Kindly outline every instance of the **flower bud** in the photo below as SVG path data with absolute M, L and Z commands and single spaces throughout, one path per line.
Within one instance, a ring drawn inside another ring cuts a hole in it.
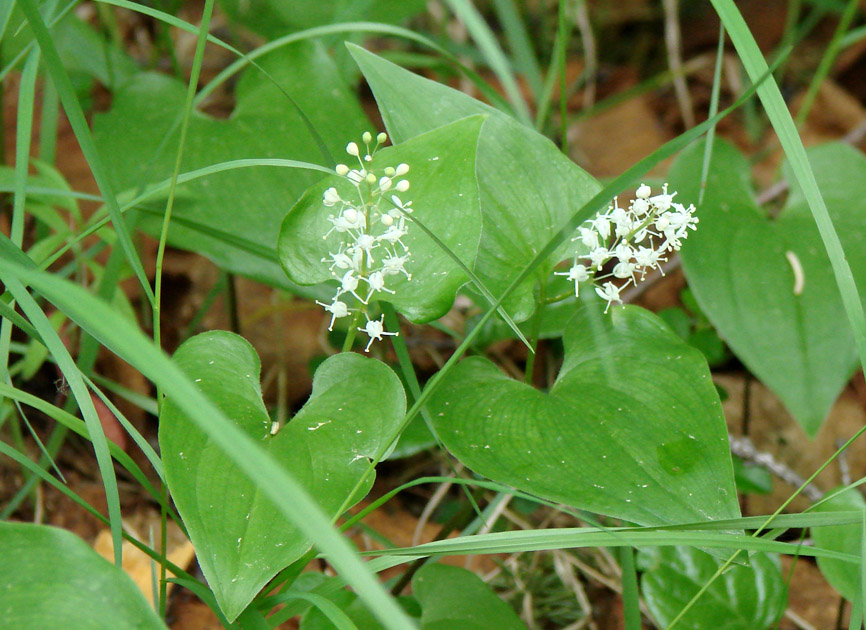
M 395 173 L 398 177 L 404 175 L 409 172 L 409 165 L 405 163 L 402 163 L 397 166 Z
M 335 169 L 337 175 L 341 176 L 345 176 L 349 173 L 349 169 L 350 170 L 348 166 L 344 164 L 338 164 Z
M 408 180 L 401 180 L 396 184 L 395 189 L 399 192 L 404 192 L 408 190 L 410 186 L 410 184 Z
M 346 151 L 348 154 L 357 157 L 359 154 L 359 149 L 356 143 L 351 142 L 347 144 Z
M 379 144 L 383 144 L 387 141 L 388 135 L 384 132 L 380 132 L 377 136 L 377 141 Z
M 362 135 L 362 140 L 365 144 L 369 144 L 372 140 L 372 135 L 369 131 L 365 131 Z

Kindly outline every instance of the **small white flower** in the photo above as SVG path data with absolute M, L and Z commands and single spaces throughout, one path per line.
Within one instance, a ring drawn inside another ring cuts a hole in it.
M 591 262 L 591 266 L 599 270 L 601 269 L 604 264 L 611 256 L 611 252 L 605 247 L 598 247 L 590 252 L 587 256 L 582 256 L 585 258 L 589 258 Z
M 384 331 L 384 324 L 383 326 L 384 314 L 380 320 L 368 320 L 364 328 L 358 328 L 358 331 L 366 333 L 369 336 L 369 340 L 365 348 L 365 352 L 369 352 L 369 348 L 374 340 L 382 340 L 383 335 L 396 336 L 400 333 L 388 332 Z
M 646 215 L 650 208 L 649 202 L 644 198 L 639 198 L 633 201 L 632 207 L 632 211 L 639 217 Z
M 636 269 L 636 264 L 629 262 L 618 262 L 614 267 L 612 273 L 615 277 L 624 279 L 632 277 Z
M 410 281 L 412 276 L 405 270 L 405 264 L 408 260 L 408 255 L 399 256 L 393 255 L 386 258 L 382 261 L 383 268 L 382 270 L 385 275 L 396 275 L 402 272 Z
M 673 198 L 676 194 L 669 195 L 667 192 L 667 183 L 663 187 L 663 193 L 650 198 L 649 202 L 654 206 L 657 211 L 663 212 L 667 210 L 671 207 Z
M 404 226 L 406 224 L 402 222 L 395 225 L 391 225 L 383 234 L 378 237 L 378 240 L 387 242 L 393 245 L 399 243 L 404 251 L 408 251 L 408 247 L 401 241 L 402 237 L 407 235 L 407 231 Z
M 644 200 L 648 199 L 651 194 L 651 188 L 645 184 L 641 184 L 638 188 L 636 192 L 636 198 Z
M 603 241 L 607 241 L 610 235 L 610 222 L 606 216 L 603 215 L 596 218 L 593 222 L 594 227 L 597 230 Z
M 602 298 L 608 302 L 605 312 L 606 314 L 612 302 L 621 303 L 620 293 L 620 289 L 615 286 L 612 282 L 607 282 L 601 287 L 596 287 L 595 292 Z
M 579 236 L 577 237 L 586 248 L 591 250 L 596 249 L 599 245 L 599 234 L 593 229 L 580 226 L 578 229 Z
M 367 299 L 367 303 L 375 292 L 385 291 L 392 294 L 396 293 L 393 290 L 389 289 L 385 286 L 385 274 L 381 271 L 375 271 L 366 279 L 370 289 Z
M 350 268 L 343 276 L 341 280 L 341 286 L 336 297 L 338 297 L 344 293 L 350 293 L 362 303 L 366 304 L 367 302 L 356 293 L 359 283 L 359 277 L 354 275 L 354 270 Z
M 353 261 L 346 253 L 339 251 L 335 253 L 328 252 L 331 258 L 323 258 L 321 262 L 327 262 L 331 263 L 329 270 L 333 272 L 334 267 L 345 270 L 353 267 Z
M 331 207 L 338 203 L 342 201 L 342 200 L 336 188 L 334 187 L 330 187 L 324 192 L 323 197 L 323 204 L 326 206 Z
M 627 243 L 619 243 L 614 250 L 614 255 L 618 260 L 620 262 L 629 262 L 632 258 L 634 254 L 633 248 Z
M 354 169 L 349 171 L 346 177 L 352 182 L 357 185 L 361 183 L 366 178 L 367 174 L 365 169 Z
M 350 310 L 346 304 L 335 297 L 334 300 L 331 304 L 327 304 L 317 301 L 316 303 L 323 307 L 325 311 L 329 312 L 332 314 L 328 329 L 329 331 L 333 329 L 333 325 L 336 319 L 344 317 L 349 314 Z
M 386 215 L 382 215 L 380 220 L 383 225 L 387 227 L 390 227 L 394 222 L 394 217 L 393 217 L 389 214 L 384 214 Z
M 586 267 L 578 262 L 576 260 L 572 267 L 566 272 L 554 272 L 554 275 L 566 276 L 568 280 L 574 282 L 575 286 L 575 296 L 579 296 L 579 283 L 586 281 L 589 277 L 589 273 Z

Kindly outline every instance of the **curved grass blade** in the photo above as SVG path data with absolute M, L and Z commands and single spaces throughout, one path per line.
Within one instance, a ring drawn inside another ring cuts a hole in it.
M 136 275 L 147 298 L 152 303 L 154 298 L 152 289 L 143 268 L 122 215 L 103 161 L 97 150 L 84 114 L 69 76 L 65 68 L 34 0 L 19 0 L 19 5 L 25 15 L 44 58 L 44 62 L 53 80 L 73 131 L 105 201 L 121 247 L 130 266 Z
M 527 105 L 523 98 L 514 76 L 511 71 L 510 64 L 490 28 L 476 8 L 466 0 L 446 0 L 454 13 L 464 24 L 487 60 L 489 65 L 498 78 L 516 114 L 517 119 L 527 126 L 532 127 L 532 118 Z

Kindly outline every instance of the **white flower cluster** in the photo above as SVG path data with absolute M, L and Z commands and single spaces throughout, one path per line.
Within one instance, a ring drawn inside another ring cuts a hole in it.
M 644 279 L 648 269 L 659 269 L 669 252 L 679 250 L 690 229 L 695 230 L 699 219 L 694 216 L 695 205 L 685 206 L 672 200 L 677 193 L 668 194 L 667 183 L 663 187 L 662 193 L 654 196 L 649 186 L 643 184 L 636 190 L 636 199 L 632 200 L 627 208 L 620 208 L 616 199 L 606 212 L 584 223 L 578 230 L 578 235 L 572 240 L 581 242 L 586 253 L 575 255 L 572 267 L 567 271 L 554 273 L 566 277 L 575 284 L 575 295 L 578 296 L 579 284 L 591 279 L 596 282 L 610 278 L 626 280 L 622 285 L 609 280 L 595 287 L 596 293 L 607 302 L 606 313 L 612 303 L 621 303 L 620 292 L 626 287 Z M 609 262 L 614 260 L 615 264 L 610 272 L 600 276 L 595 275 Z M 579 260 L 588 259 L 588 265 Z
M 345 152 L 358 160 L 358 168 L 351 168 L 343 163 L 336 166 L 336 173 L 350 181 L 356 192 L 352 199 L 343 199 L 335 187 L 328 188 L 323 195 L 323 205 L 337 209 L 335 214 L 329 215 L 328 219 L 332 226 L 323 238 L 327 239 L 335 231 L 341 238 L 337 251 L 322 259 L 340 284 L 330 304 L 316 302 L 332 315 L 328 330 L 333 328 L 334 321 L 356 311 L 345 300 L 353 298 L 357 307 L 362 309 L 367 319 L 366 326 L 357 330 L 367 334 L 369 338 L 365 351 L 369 351 L 373 340 L 381 340 L 384 335 L 398 335 L 384 330 L 383 318 L 370 319 L 367 307 L 374 298 L 384 293 L 395 294 L 387 285 L 389 277 L 402 274 L 410 281 L 412 276 L 404 267 L 410 259 L 409 249 L 402 240 L 408 233 L 406 216 L 412 212 L 411 201 L 404 204 L 397 194 L 409 190 L 409 181 L 404 178 L 410 167 L 403 163 L 383 168 L 380 176 L 373 168 L 374 154 L 387 140 L 386 133 L 379 133 L 375 138 L 375 145 L 370 148 L 374 138 L 370 132 L 365 132 L 362 137 L 365 148 L 363 155 L 356 142 L 349 142 Z M 384 199 L 387 208 L 380 208 Z

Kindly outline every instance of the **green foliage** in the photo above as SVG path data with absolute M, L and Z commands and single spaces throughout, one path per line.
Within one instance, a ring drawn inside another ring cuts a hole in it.
M 856 347 L 821 239 L 802 195 L 794 192 L 778 217 L 772 219 L 755 204 L 749 180 L 749 163 L 730 145 L 719 140 L 713 148 L 712 165 L 700 212 L 700 229 L 683 245 L 683 266 L 698 303 L 733 351 L 763 383 L 773 390 L 808 433 L 814 437 L 839 393 L 858 364 Z M 866 216 L 853 200 L 861 198 L 866 177 L 866 159 L 853 148 L 829 144 L 809 152 L 818 182 L 859 284 L 866 282 Z M 698 193 L 702 145 L 685 150 L 671 168 L 669 179 L 684 198 L 694 198 Z
M 421 606 L 422 611 L 421 622 L 421 630 L 451 630 L 457 628 L 464 630 L 526 630 L 526 627 L 514 611 L 503 601 L 475 574 L 463 568 L 440 564 L 429 563 L 418 571 L 412 581 L 413 591 Z
M 704 360 L 698 352 L 678 339 L 657 317 L 638 307 L 614 308 L 607 317 L 596 304 L 587 304 L 574 316 L 564 332 L 565 359 L 555 384 L 547 394 L 506 377 L 491 361 L 478 357 L 466 359 L 448 374 L 429 405 L 437 431 L 445 446 L 469 468 L 490 478 L 546 498 L 591 511 L 649 525 L 736 517 L 739 513 L 729 455 L 726 428 L 719 401 Z
M 816 527 L 811 530 L 812 537 L 816 546 L 859 556 L 861 552 L 862 538 L 862 523 L 856 524 Z M 828 558 L 818 558 L 818 565 L 822 573 L 829 583 L 849 601 L 855 601 L 860 598 L 861 590 L 860 574 L 862 568 L 856 564 Z M 814 510 L 820 512 L 846 512 L 853 511 L 866 512 L 866 502 L 858 489 L 852 487 L 820 503 Z
M 480 194 L 483 227 L 475 272 L 495 297 L 501 295 L 514 277 L 525 267 L 572 215 L 601 188 L 595 180 L 560 152 L 550 140 L 502 113 L 462 93 L 414 74 L 352 45 L 350 49 L 375 96 L 390 136 L 398 143 L 464 117 L 479 114 L 489 115 L 482 128 L 478 146 L 476 169 Z M 527 319 L 535 308 L 534 289 L 539 282 L 545 282 L 556 264 L 567 256 L 571 243 L 564 243 L 505 301 L 505 309 L 516 322 Z
M 281 0 L 257 0 L 253 2 L 242 0 L 220 0 L 219 5 L 231 18 L 271 38 L 277 37 L 297 30 L 311 28 L 335 23 L 364 21 L 396 24 L 419 12 L 425 5 L 425 0 L 331 0 L 324 2 L 320 0 L 301 0 L 288 4 Z
M 321 173 L 293 169 L 258 167 L 223 172 L 182 186 L 174 208 L 168 242 L 174 246 L 205 254 L 225 269 L 283 288 L 293 288 L 280 268 L 275 251 L 280 225 L 287 211 L 309 186 L 321 178 Z M 181 171 L 185 172 L 224 161 L 248 158 L 287 158 L 333 167 L 333 157 L 326 155 L 286 96 L 256 68 L 243 74 L 236 89 L 237 105 L 226 121 L 195 112 L 190 122 Z M 110 165 L 110 176 L 117 189 L 138 191 L 147 185 L 167 179 L 173 170 L 186 87 L 182 82 L 161 75 L 141 74 L 116 94 L 110 111 L 94 118 L 94 137 L 103 154 L 115 156 Z M 329 154 L 341 153 L 347 138 L 358 136 L 370 126 L 355 97 L 339 77 L 333 63 L 321 46 L 301 42 L 267 55 L 260 64 L 288 92 L 315 129 Z M 153 234 L 159 234 L 164 204 L 146 207 L 141 227 Z
M 777 559 L 765 553 L 755 553 L 750 556 L 749 566 L 733 565 L 717 578 L 675 627 L 683 630 L 703 630 L 710 628 L 721 630 L 763 630 L 772 626 L 781 616 L 787 604 L 787 593 Z M 647 569 L 641 579 L 641 590 L 647 604 L 657 622 L 666 628 L 684 607 L 713 576 L 719 567 L 719 562 L 707 554 L 693 548 L 683 547 L 660 547 L 643 553 L 642 564 Z
M 0 607 L 3 617 L 2 626 L 10 628 L 43 628 L 66 627 L 71 629 L 84 628 L 91 630 L 165 630 L 165 626 L 146 601 L 138 588 L 123 570 L 105 560 L 73 533 L 52 527 L 10 522 L 0 522 L 0 545 L 3 561 L 3 586 L 0 590 Z
M 399 195 L 404 203 L 412 202 L 412 218 L 420 221 L 431 231 L 467 266 L 471 266 L 476 256 L 481 228 L 481 218 L 475 174 L 475 154 L 483 117 L 474 116 L 432 131 L 395 146 L 377 151 L 375 162 L 394 166 L 404 162 L 410 166 L 411 189 Z M 333 227 L 327 218 L 334 213 L 323 205 L 323 192 L 334 186 L 345 199 L 354 196 L 353 186 L 344 178 L 333 175 L 309 189 L 287 215 L 281 227 L 278 245 L 279 260 L 293 282 L 306 285 L 322 283 L 335 277 L 322 260 L 338 250 L 341 235 L 335 231 L 327 240 L 322 237 Z M 452 305 L 457 290 L 469 278 L 444 250 L 409 221 L 409 234 L 402 240 L 412 253 L 406 269 L 413 275 L 411 280 L 400 274 L 389 279 L 388 287 L 397 292 L 387 300 L 413 321 L 425 322 L 443 316 Z
M 241 336 L 218 331 L 199 335 L 185 342 L 174 355 L 174 361 L 221 410 L 248 435 L 255 439 L 311 493 L 326 512 L 333 514 L 348 496 L 379 446 L 393 435 L 405 411 L 405 397 L 397 376 L 382 363 L 353 354 L 336 355 L 323 363 L 316 372 L 312 397 L 291 422 L 273 435 L 271 421 L 262 401 L 259 380 L 260 362 L 254 350 Z M 307 552 L 311 542 L 301 534 L 211 440 L 207 434 L 190 421 L 171 398 L 166 399 L 161 415 L 159 438 L 169 488 L 198 553 L 199 562 L 220 607 L 229 619 L 233 621 L 271 577 Z M 372 477 L 350 503 L 358 502 L 371 487 Z

